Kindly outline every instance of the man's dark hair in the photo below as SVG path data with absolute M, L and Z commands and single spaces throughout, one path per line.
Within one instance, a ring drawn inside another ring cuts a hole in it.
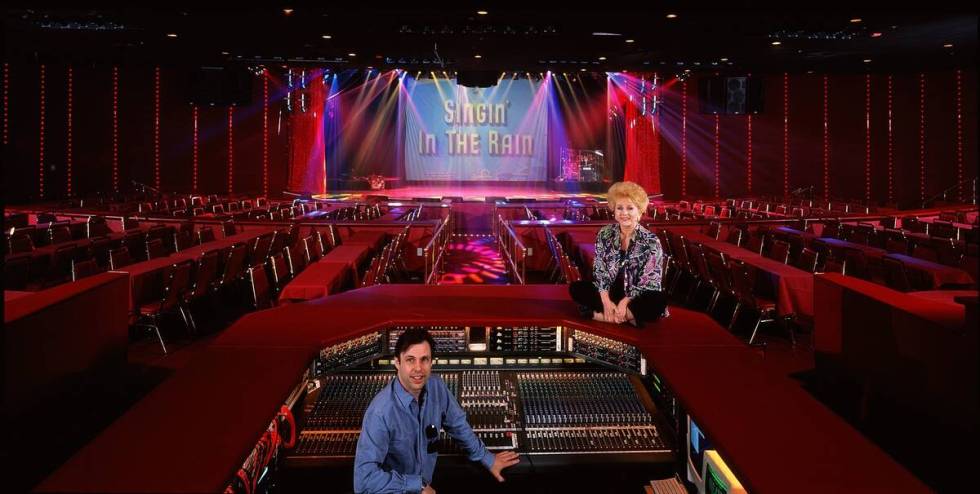
M 426 329 L 420 328 L 411 328 L 404 331 L 397 339 L 394 351 L 395 357 L 400 359 L 400 355 L 411 346 L 425 342 L 429 343 L 433 355 L 436 350 L 434 339 Z

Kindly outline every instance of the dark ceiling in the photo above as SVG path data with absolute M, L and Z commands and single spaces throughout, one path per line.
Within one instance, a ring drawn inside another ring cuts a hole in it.
M 673 73 L 683 71 L 764 72 L 799 71 L 844 72 L 926 70 L 975 65 L 978 21 L 974 12 L 957 11 L 891 10 L 871 11 L 838 7 L 830 10 L 788 12 L 770 9 L 653 10 L 541 8 L 520 10 L 488 7 L 486 16 L 474 9 L 382 9 L 296 8 L 288 15 L 281 9 L 8 9 L 4 22 L 6 59 L 17 61 L 47 60 L 80 63 L 163 64 L 309 64 L 340 68 L 384 68 L 516 71 L 596 71 L 637 70 Z

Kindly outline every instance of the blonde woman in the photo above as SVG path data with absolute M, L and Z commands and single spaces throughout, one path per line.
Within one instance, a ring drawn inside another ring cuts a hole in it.
M 583 315 L 598 321 L 613 323 L 627 323 L 640 328 L 644 322 L 653 321 L 668 315 L 666 308 L 667 298 L 662 289 L 663 250 L 657 235 L 640 225 L 640 219 L 647 208 L 649 199 L 643 188 L 632 182 L 619 182 L 612 185 L 607 194 L 608 207 L 612 210 L 616 223 L 604 227 L 599 231 L 595 243 L 595 259 L 593 269 L 593 282 L 577 281 L 570 285 L 570 295 L 580 306 Z

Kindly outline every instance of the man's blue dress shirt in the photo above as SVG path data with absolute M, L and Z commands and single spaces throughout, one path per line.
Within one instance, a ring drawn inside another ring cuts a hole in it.
M 466 415 L 441 378 L 432 373 L 421 395 L 422 406 L 420 411 L 418 402 L 401 384 L 396 377 L 375 396 L 365 414 L 357 447 L 354 468 L 354 493 L 388 493 L 421 492 L 423 480 L 427 484 L 431 482 L 438 454 L 427 452 L 430 440 L 425 436 L 425 430 L 430 424 L 437 430 L 444 429 L 465 448 L 471 461 L 480 461 L 488 470 L 492 467 L 495 457 L 473 431 L 466 420 Z

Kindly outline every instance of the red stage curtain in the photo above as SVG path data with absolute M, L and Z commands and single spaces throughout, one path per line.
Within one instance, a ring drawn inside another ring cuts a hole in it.
M 624 174 L 624 180 L 635 182 L 644 188 L 648 194 L 658 194 L 661 190 L 660 165 L 660 146 L 656 128 L 657 124 L 655 116 L 642 115 L 640 108 L 631 101 L 625 104 L 625 110 L 626 160 Z
M 319 71 L 313 71 L 308 76 L 307 89 L 295 89 L 288 97 L 293 98 L 292 105 L 293 110 L 288 122 L 290 132 L 288 190 L 296 192 L 304 192 L 314 194 L 321 194 L 325 192 L 325 181 L 326 177 L 323 130 L 323 113 L 326 90 L 322 75 Z M 301 111 L 300 98 L 301 93 L 306 99 L 306 112 Z

